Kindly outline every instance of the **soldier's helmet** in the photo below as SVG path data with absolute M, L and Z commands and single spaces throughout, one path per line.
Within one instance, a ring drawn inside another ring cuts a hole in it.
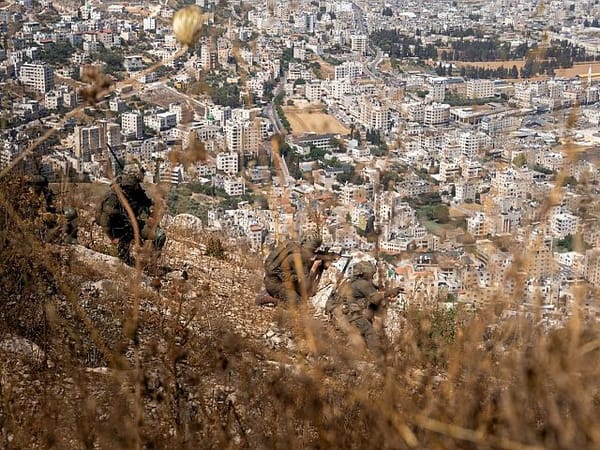
M 311 250 L 315 250 L 322 245 L 322 239 L 318 233 L 316 232 L 310 231 L 312 232 L 307 232 L 303 237 L 301 241 L 301 244 L 306 247 L 313 249 Z
M 353 276 L 358 277 L 364 277 L 366 278 L 371 277 L 376 273 L 376 268 L 374 264 L 368 261 L 360 261 L 354 265 L 353 270 Z
M 72 220 L 78 217 L 77 211 L 74 208 L 70 207 L 66 207 L 64 211 L 64 215 L 67 220 Z

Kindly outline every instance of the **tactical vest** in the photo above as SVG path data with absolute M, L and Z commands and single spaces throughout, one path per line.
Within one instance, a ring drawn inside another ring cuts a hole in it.
M 300 250 L 298 244 L 292 243 L 287 243 L 287 244 L 278 246 L 277 248 L 270 253 L 265 262 L 265 274 L 269 276 L 276 276 L 283 280 L 283 269 L 282 264 L 285 259 L 292 255 Z

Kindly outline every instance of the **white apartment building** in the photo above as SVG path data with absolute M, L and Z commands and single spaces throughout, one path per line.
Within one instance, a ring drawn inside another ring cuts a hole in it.
M 440 181 L 444 183 L 450 181 L 455 180 L 459 178 L 461 174 L 461 169 L 458 163 L 444 160 L 440 161 L 439 176 Z
M 479 136 L 475 133 L 468 131 L 459 135 L 459 142 L 461 154 L 465 156 L 469 159 L 473 159 L 477 157 L 479 152 L 480 146 L 480 141 Z
M 183 105 L 180 103 L 172 103 L 170 104 L 169 105 L 169 111 L 176 114 L 176 123 L 182 123 L 183 117 Z
M 364 100 L 361 105 L 360 116 L 360 121 L 363 126 L 368 129 L 381 130 L 385 132 L 389 131 L 389 122 L 390 112 L 387 107 Z
M 262 225 L 258 224 L 253 224 L 248 227 L 247 233 L 247 237 L 249 241 L 250 245 L 253 250 L 257 250 L 261 248 L 263 242 L 263 238 L 265 234 L 265 231 Z
M 362 35 L 352 35 L 351 38 L 351 49 L 353 52 L 357 52 L 363 55 L 366 53 L 367 47 L 367 37 L 368 36 L 360 34 Z
M 424 117 L 423 122 L 427 125 L 437 125 L 448 124 L 450 117 L 450 105 L 446 104 L 438 103 L 433 103 L 424 107 Z
M 476 239 L 480 239 L 486 237 L 488 233 L 488 224 L 487 218 L 485 214 L 481 212 L 477 212 L 474 216 L 467 218 L 467 231 Z
M 596 249 L 591 249 L 587 251 L 586 250 L 585 261 L 584 278 L 590 283 L 598 288 L 600 285 L 600 250 Z
M 140 113 L 132 112 L 127 112 L 122 115 L 121 119 L 121 123 L 122 131 L 123 135 L 129 138 L 141 139 L 143 136 L 143 119 Z
M 50 91 L 45 94 L 44 103 L 45 108 L 49 110 L 55 110 L 61 108 L 63 105 L 63 96 L 61 92 L 57 91 Z
M 356 61 L 347 61 L 342 64 L 335 67 L 334 80 L 352 80 L 362 76 L 364 68 L 363 63 Z
M 156 29 L 156 19 L 153 17 L 147 17 L 143 19 L 143 30 L 146 31 L 155 31 Z
M 488 98 L 494 96 L 494 83 L 492 80 L 480 79 L 471 79 L 466 82 L 466 94 L 467 98 L 477 99 L 480 98 Z
M 429 90 L 429 94 L 425 97 L 427 101 L 436 102 L 443 102 L 445 98 L 446 83 L 445 78 L 436 78 L 431 80 L 431 85 Z
M 54 74 L 53 70 L 50 66 L 43 64 L 26 63 L 21 66 L 19 73 L 19 80 L 27 87 L 41 93 L 46 93 L 54 88 Z
M 425 104 L 421 103 L 409 103 L 406 109 L 407 111 L 408 120 L 414 122 L 423 123 L 425 118 Z
M 555 237 L 559 238 L 563 238 L 568 235 L 574 235 L 577 231 L 579 220 L 578 216 L 568 213 L 562 213 L 554 214 L 551 218 L 550 224 L 550 228 L 551 234 Z
M 311 102 L 317 102 L 321 100 L 322 92 L 321 83 L 317 81 L 318 82 L 313 82 L 305 84 L 305 97 Z
M 368 147 L 366 146 L 356 145 L 351 148 L 351 155 L 353 159 L 366 159 L 370 157 L 371 153 Z
M 473 183 L 465 182 L 460 182 L 455 185 L 455 193 L 454 200 L 460 203 L 467 201 L 475 201 L 477 191 L 475 186 Z
M 157 113 L 159 114 L 144 117 L 144 123 L 150 128 L 157 132 L 161 131 L 166 130 L 173 127 L 177 125 L 177 116 L 175 112 L 166 111 L 168 112 Z
M 223 187 L 226 193 L 230 196 L 241 196 L 245 194 L 245 182 L 240 178 L 229 177 L 225 178 Z
M 224 172 L 229 175 L 234 175 L 238 173 L 239 169 L 239 160 L 237 152 L 224 152 L 217 154 L 217 169 Z
M 250 154 L 258 154 L 262 141 L 261 134 L 261 127 L 259 123 L 252 120 L 243 121 L 228 121 L 224 128 L 227 148 L 232 152 Z
M 521 193 L 517 179 L 516 172 L 512 169 L 508 169 L 505 171 L 497 173 L 493 183 L 497 190 L 498 196 L 509 197 L 517 197 L 521 195 Z
M 142 70 L 145 66 L 143 59 L 141 55 L 133 55 L 129 56 L 125 56 L 123 62 L 123 66 L 128 72 L 132 72 Z

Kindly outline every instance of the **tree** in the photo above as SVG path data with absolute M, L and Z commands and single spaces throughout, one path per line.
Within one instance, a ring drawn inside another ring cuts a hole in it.
M 519 74 L 519 73 L 518 69 L 516 65 L 513 65 L 510 72 L 511 78 L 516 79 L 518 78 Z
M 322 160 L 327 152 L 326 150 L 316 147 L 311 145 L 310 150 L 308 156 L 309 159 L 318 160 Z
M 522 153 L 520 153 L 520 154 L 514 157 L 512 161 L 512 164 L 517 167 L 522 167 L 526 165 L 527 164 L 527 160 L 525 155 Z

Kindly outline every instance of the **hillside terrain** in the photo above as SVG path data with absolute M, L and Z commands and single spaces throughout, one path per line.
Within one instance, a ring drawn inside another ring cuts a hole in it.
M 364 352 L 360 336 L 343 337 L 308 304 L 298 307 L 257 307 L 253 300 L 261 288 L 261 259 L 226 247 L 223 259 L 206 255 L 209 236 L 199 229 L 169 226 L 167 243 L 157 267 L 130 268 L 116 259 L 88 209 L 82 209 L 79 246 L 65 246 L 38 242 L 23 220 L 3 216 L 2 285 L 6 296 L 1 306 L 0 355 L 0 447 L 5 448 L 277 448 L 596 448 L 600 441 L 596 425 L 600 404 L 598 325 L 584 323 L 577 317 L 563 330 L 547 332 L 524 320 L 497 322 L 503 310 L 499 304 L 475 314 L 409 307 L 395 317 L 400 333 L 390 342 L 383 360 Z

